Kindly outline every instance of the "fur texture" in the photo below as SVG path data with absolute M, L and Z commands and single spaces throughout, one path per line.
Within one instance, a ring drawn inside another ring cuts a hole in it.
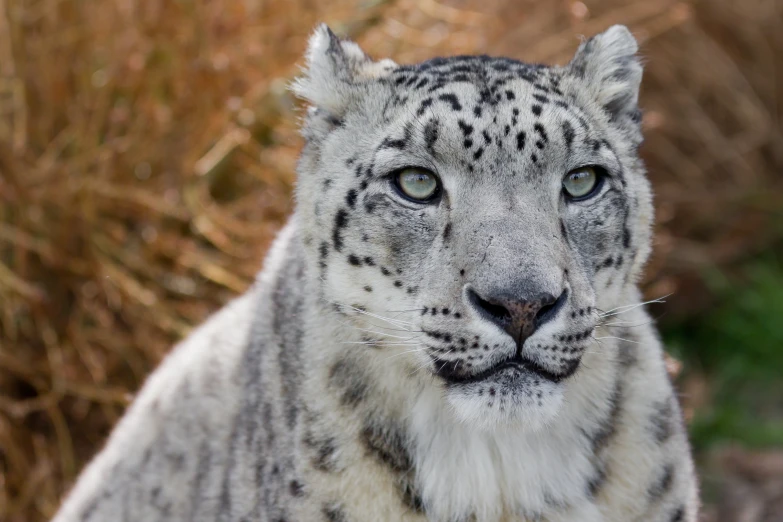
M 341 40 L 323 25 L 311 37 L 304 74 L 292 88 L 311 105 L 302 130 L 307 142 L 300 161 L 296 212 L 278 238 L 255 285 L 182 342 L 151 377 L 101 453 L 91 463 L 64 504 L 55 521 L 171 520 L 500 522 L 505 521 L 613 521 L 694 522 L 697 518 L 696 480 L 678 402 L 665 371 L 660 343 L 635 286 L 651 247 L 652 195 L 637 149 L 641 141 L 637 103 L 641 73 L 636 42 L 626 28 L 617 25 L 583 43 L 568 66 L 549 67 L 484 56 L 437 58 L 412 66 L 372 60 L 354 43 Z M 425 204 L 404 198 L 394 186 L 395 173 L 410 165 L 436 173 L 442 186 L 437 200 Z M 592 198 L 572 201 L 563 195 L 563 177 L 585 164 L 601 167 L 605 173 Z M 509 314 L 531 328 L 512 335 L 503 329 Z

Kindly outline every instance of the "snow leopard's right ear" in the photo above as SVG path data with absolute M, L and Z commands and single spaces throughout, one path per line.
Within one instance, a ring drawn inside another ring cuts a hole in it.
M 294 81 L 292 85 L 293 92 L 311 104 L 308 125 L 325 125 L 339 123 L 346 112 L 363 94 L 362 84 L 385 76 L 397 66 L 392 60 L 373 61 L 355 42 L 339 39 L 326 24 L 321 24 L 315 30 L 309 41 L 303 75 Z
M 638 55 L 638 44 L 629 30 L 623 25 L 614 25 L 604 32 L 594 36 L 582 43 L 567 68 L 571 73 L 584 80 L 588 89 L 598 104 L 606 111 L 610 118 L 637 138 L 640 138 L 638 127 L 638 120 L 640 113 L 637 106 L 642 75 L 642 65 Z

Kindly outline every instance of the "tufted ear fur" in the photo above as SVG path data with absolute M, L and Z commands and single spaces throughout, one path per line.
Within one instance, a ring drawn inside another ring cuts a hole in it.
M 573 74 L 585 80 L 594 98 L 610 115 L 611 120 L 621 124 L 638 123 L 639 114 L 637 103 L 642 74 L 642 66 L 637 55 L 638 45 L 634 37 L 626 27 L 621 25 L 614 25 L 605 31 L 589 39 L 581 44 L 572 60 L 567 66 Z
M 303 75 L 294 81 L 291 88 L 297 96 L 306 100 L 312 105 L 309 115 L 308 125 L 327 125 L 330 120 L 333 124 L 340 121 L 345 113 L 362 93 L 362 84 L 387 75 L 396 65 L 392 60 L 373 61 L 355 42 L 338 38 L 325 24 L 321 24 L 315 30 L 309 41 Z

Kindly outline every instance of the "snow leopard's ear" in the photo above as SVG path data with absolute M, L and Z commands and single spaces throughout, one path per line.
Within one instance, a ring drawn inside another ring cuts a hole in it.
M 612 120 L 622 123 L 639 122 L 638 97 L 642 74 L 642 66 L 638 56 L 638 44 L 626 26 L 614 25 L 604 32 L 594 36 L 581 44 L 572 60 L 567 67 L 572 74 L 584 79 L 594 98 L 608 113 Z
M 392 60 L 373 61 L 355 42 L 338 38 L 327 25 L 321 24 L 316 28 L 309 41 L 303 73 L 292 85 L 293 93 L 311 103 L 310 120 L 317 114 L 323 119 L 322 123 L 339 122 L 352 104 L 356 102 L 363 93 L 363 85 L 372 80 L 386 76 L 396 65 Z M 312 120 L 309 124 L 318 124 Z

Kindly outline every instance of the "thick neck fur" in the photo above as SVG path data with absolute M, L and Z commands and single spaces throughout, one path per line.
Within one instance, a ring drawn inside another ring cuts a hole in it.
M 533 429 L 513 424 L 484 429 L 459 421 L 443 397 L 444 383 L 425 369 L 417 368 L 405 354 L 411 346 L 381 346 L 368 342 L 366 332 L 353 322 L 362 311 L 336 305 L 325 298 L 316 267 L 311 264 L 297 284 L 304 286 L 295 292 L 309 302 L 301 309 L 314 311 L 305 315 L 301 357 L 304 367 L 303 402 L 312 406 L 311 417 L 318 420 L 316 430 L 337 433 L 346 440 L 356 440 L 384 474 L 386 469 L 402 474 L 418 497 L 410 500 L 413 506 L 425 510 L 430 520 L 492 522 L 504 520 L 558 520 L 574 510 L 585 520 L 603 520 L 591 497 L 590 482 L 599 480 L 605 440 L 616 427 L 612 424 L 624 367 L 631 358 L 635 364 L 655 364 L 660 358 L 660 350 L 646 326 L 636 330 L 633 338 L 646 337 L 654 342 L 647 354 L 639 354 L 631 339 L 622 346 L 615 337 L 596 341 L 584 356 L 580 370 L 567 381 L 562 408 L 549 424 Z M 637 303 L 635 288 L 630 288 L 610 302 L 600 303 L 603 310 Z M 374 325 L 392 328 L 391 335 L 405 336 L 405 314 L 396 314 L 394 324 L 377 317 Z M 624 318 L 629 324 L 649 322 L 641 308 L 627 313 Z M 289 249 L 300 249 L 298 235 L 293 235 Z M 350 468 L 341 471 L 350 476 Z

